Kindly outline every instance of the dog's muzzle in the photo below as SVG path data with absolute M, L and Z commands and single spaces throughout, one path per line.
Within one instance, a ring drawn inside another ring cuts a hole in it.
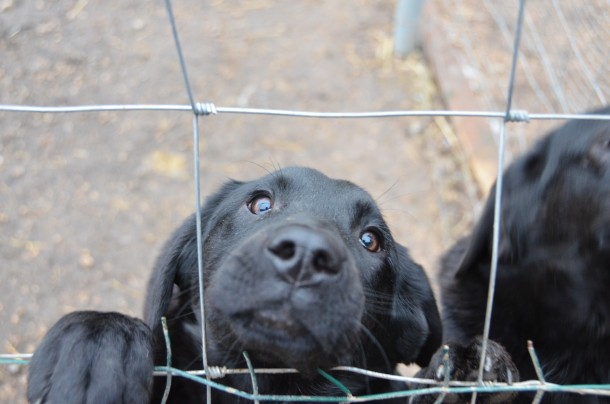
M 275 270 L 283 280 L 298 287 L 312 286 L 328 280 L 337 276 L 344 270 L 345 258 L 345 248 L 334 240 L 332 236 L 322 231 L 299 225 L 291 225 L 280 229 L 270 242 L 265 251 Z

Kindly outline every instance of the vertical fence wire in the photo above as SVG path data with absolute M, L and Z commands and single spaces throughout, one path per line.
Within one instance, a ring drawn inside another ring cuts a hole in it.
M 161 319 L 162 327 L 166 350 L 166 364 L 167 368 L 172 368 L 172 357 L 171 342 L 170 340 L 166 317 L 164 315 Z M 166 380 L 166 384 L 162 398 L 161 404 L 166 404 L 168 399 L 171 388 L 172 380 L 172 372 L 167 372 Z
M 201 217 L 201 194 L 200 171 L 200 158 L 199 153 L 200 145 L 198 120 L 199 116 L 188 74 L 187 69 L 180 42 L 174 15 L 171 3 L 171 0 L 165 0 L 167 12 L 177 52 L 183 79 L 192 109 L 193 115 L 193 158 L 195 201 L 196 211 L 195 217 L 196 223 L 197 261 L 200 314 L 202 361 L 206 379 L 209 383 L 211 377 L 209 370 L 207 358 L 206 335 L 206 322 L 204 298 L 203 271 L 203 263 Z M 206 403 L 212 404 L 211 391 L 211 386 L 208 382 L 206 385 Z
M 492 254 L 489 285 L 483 334 L 482 351 L 479 366 L 478 379 L 479 384 L 483 382 L 487 348 L 489 338 L 495 290 L 498 265 L 499 251 L 501 204 L 503 185 L 503 170 L 506 139 L 505 140 L 506 124 L 511 118 L 511 110 L 519 49 L 523 25 L 525 6 L 525 0 L 520 0 L 516 26 L 507 95 L 505 114 L 505 118 L 500 122 L 500 132 L 498 148 L 497 175 L 495 190 L 494 212 L 492 242 Z M 472 395 L 472 404 L 476 402 L 477 392 Z

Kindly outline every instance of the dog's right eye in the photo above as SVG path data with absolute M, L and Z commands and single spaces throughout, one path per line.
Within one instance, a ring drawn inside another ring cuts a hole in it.
M 375 232 L 371 231 L 364 231 L 360 236 L 360 244 L 370 252 L 379 252 L 381 249 L 381 242 L 379 236 Z
M 273 201 L 269 196 L 261 195 L 262 196 L 257 196 L 250 201 L 247 206 L 251 213 L 256 215 L 260 215 L 268 213 L 272 209 L 273 205 Z

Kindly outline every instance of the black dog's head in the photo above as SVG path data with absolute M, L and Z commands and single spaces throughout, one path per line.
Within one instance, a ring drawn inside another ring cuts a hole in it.
M 544 258 L 555 269 L 561 268 L 592 267 L 608 268 L 608 255 L 610 251 L 610 122 L 599 120 L 574 120 L 547 135 L 528 153 L 513 163 L 505 172 L 501 215 L 500 262 L 507 264 L 524 264 Z M 490 242 L 493 228 L 494 194 L 492 189 L 481 219 L 473 235 L 457 273 L 466 274 L 479 262 L 489 261 L 491 252 Z M 599 114 L 610 114 L 610 107 L 595 113 Z
M 411 260 L 406 249 L 395 242 L 374 201 L 364 190 L 347 181 L 333 180 L 314 170 L 303 168 L 286 168 L 257 180 L 246 182 L 229 182 L 216 194 L 208 198 L 202 211 L 202 240 L 206 319 L 209 349 L 212 353 L 212 361 L 234 361 L 245 349 L 257 362 L 273 366 L 290 366 L 307 373 L 316 368 L 345 364 L 380 366 L 401 362 L 426 364 L 440 342 L 440 322 L 433 295 L 422 269 Z M 190 317 L 194 323 L 199 322 L 197 279 L 197 257 L 195 219 L 191 217 L 171 238 L 160 258 L 149 285 L 146 320 L 155 330 L 161 315 Z M 198 338 L 198 328 L 192 326 L 193 340 Z

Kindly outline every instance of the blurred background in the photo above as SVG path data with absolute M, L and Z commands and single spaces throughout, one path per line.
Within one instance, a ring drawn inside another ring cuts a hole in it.
M 192 116 L 189 112 L 109 112 L 44 114 L 0 112 L 0 353 L 32 352 L 48 328 L 63 314 L 82 309 L 113 310 L 140 316 L 147 278 L 162 243 L 194 208 Z M 393 110 L 504 110 L 518 3 L 487 0 L 426 0 L 416 18 L 420 26 L 417 39 L 404 54 L 395 55 L 398 2 L 367 0 L 348 2 L 312 0 L 284 1 L 174 0 L 174 10 L 196 100 L 224 107 L 272 108 L 330 112 L 351 112 Z M 318 168 L 331 177 L 348 179 L 364 187 L 378 200 L 395 235 L 425 267 L 432 280 L 440 254 L 469 229 L 495 176 L 498 120 L 435 117 L 332 120 L 219 114 L 200 118 L 202 195 L 207 195 L 229 178 L 250 180 L 278 167 L 302 165 Z M 0 0 L 0 104 L 57 106 L 107 104 L 189 104 L 163 2 L 63 0 Z M 579 112 L 606 103 L 610 95 L 610 7 L 607 1 L 532 0 L 528 2 L 513 107 L 539 113 Z M 507 162 L 559 121 L 509 124 Z M 0 402 L 23 403 L 27 366 L 0 366 Z

